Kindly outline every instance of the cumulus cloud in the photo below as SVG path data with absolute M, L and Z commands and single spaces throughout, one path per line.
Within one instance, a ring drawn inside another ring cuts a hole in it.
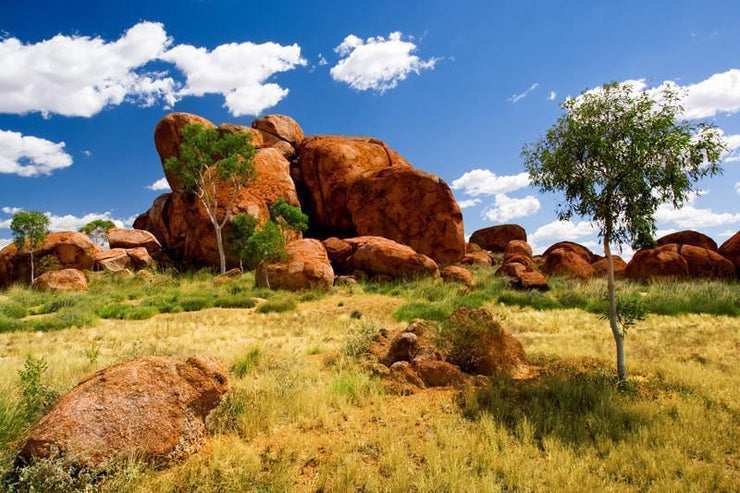
M 539 227 L 534 233 L 529 236 L 529 240 L 533 243 L 552 242 L 577 239 L 595 235 L 598 231 L 596 225 L 587 221 L 582 221 L 574 222 L 569 220 L 565 221 L 557 220 Z
M 472 196 L 505 194 L 525 187 L 529 185 L 529 175 L 525 172 L 514 175 L 505 175 L 499 176 L 487 169 L 475 169 L 465 173 L 460 177 L 452 182 L 452 188 L 455 190 L 461 190 L 465 193 Z
M 740 162 L 740 134 L 727 135 L 720 129 L 719 131 L 723 138 L 724 142 L 728 149 L 726 153 L 722 157 L 722 159 L 725 163 Z
M 517 94 L 512 95 L 508 100 L 510 102 L 515 104 L 526 97 L 539 86 L 539 83 L 535 82 L 522 92 Z
M 740 222 L 740 213 L 716 212 L 709 208 L 704 209 L 695 207 L 692 202 L 689 204 L 677 209 L 668 204 L 664 204 L 658 207 L 655 218 L 658 223 L 675 225 L 680 228 L 697 230 L 714 227 L 738 223 Z
M 259 44 L 245 42 L 220 45 L 212 51 L 189 45 L 177 45 L 162 55 L 162 59 L 173 63 L 182 71 L 186 79 L 185 85 L 177 91 L 176 96 L 202 96 L 209 93 L 224 95 L 225 106 L 233 116 L 257 115 L 267 108 L 274 106 L 288 94 L 289 90 L 267 80 L 276 73 L 288 71 L 308 63 L 301 56 L 301 47 L 296 44 L 285 46 L 271 42 Z
M 210 51 L 205 48 L 186 45 L 174 45 L 161 23 L 141 22 L 128 29 L 117 41 L 105 41 L 99 37 L 58 35 L 37 43 L 25 43 L 14 37 L 0 38 L 0 113 L 22 114 L 32 112 L 70 116 L 91 117 L 107 107 L 129 102 L 147 106 L 162 102 L 169 107 L 185 96 L 202 96 L 210 93 L 222 95 L 232 116 L 258 113 L 276 104 L 288 94 L 288 90 L 267 80 L 275 74 L 307 64 L 301 56 L 301 48 L 296 44 L 285 46 L 270 42 L 259 44 L 249 42 L 223 44 Z M 167 70 L 157 71 L 146 69 L 151 62 L 164 62 L 174 64 L 184 77 L 184 82 L 176 80 Z
M 738 194 L 740 194 L 740 181 L 735 183 L 735 189 Z
M 707 79 L 694 84 L 683 86 L 687 93 L 684 103 L 685 109 L 685 116 L 690 119 L 710 117 L 722 112 L 733 113 L 740 111 L 740 69 L 731 69 L 722 73 L 714 74 Z
M 162 96 L 171 97 L 174 80 L 159 73 L 141 71 L 142 67 L 162 54 L 170 42 L 162 24 L 150 22 L 142 22 L 133 26 L 114 42 L 107 42 L 98 37 L 56 35 L 50 39 L 32 44 L 26 44 L 13 36 L 0 41 L 0 92 L 0 112 L 21 114 L 31 112 L 39 112 L 45 115 L 55 113 L 60 115 L 89 117 L 99 112 L 107 105 L 117 105 L 126 100 L 141 100 L 145 105 Z
M 484 211 L 482 216 L 494 223 L 504 223 L 512 219 L 529 216 L 537 212 L 540 208 L 540 202 L 536 197 L 529 195 L 523 198 L 514 198 L 510 197 L 505 194 L 497 194 L 495 197 L 495 202 L 494 206 Z
M 45 139 L 32 136 L 25 136 L 18 132 L 0 130 L 0 173 L 15 174 L 24 177 L 32 177 L 40 175 L 48 175 L 56 170 L 68 167 L 73 163 L 72 157 L 64 151 L 65 142 L 55 143 Z
M 458 206 L 462 209 L 469 208 L 474 206 L 480 203 L 482 201 L 479 199 L 467 199 L 469 200 L 464 200 L 458 201 Z
M 82 216 L 76 216 L 71 214 L 61 215 L 57 215 L 50 212 L 43 212 L 50 219 L 49 229 L 52 231 L 76 231 L 81 227 L 94 220 L 100 219 L 103 220 L 110 220 L 118 227 L 130 227 L 133 223 L 136 217 L 132 216 L 127 218 L 115 218 L 110 210 L 102 213 L 89 213 Z M 10 229 L 11 217 L 4 220 L 0 220 L 0 229 Z M 23 209 L 3 207 L 2 211 L 7 214 L 12 213 L 5 210 L 12 211 L 13 214 Z
M 14 241 L 12 239 L 0 238 L 0 250 Z
M 554 91 L 550 91 L 548 98 L 548 100 L 552 101 L 556 99 L 557 95 L 558 94 Z
M 171 190 L 170 186 L 165 177 L 164 177 L 145 187 L 150 190 L 157 191 L 167 191 Z
M 354 89 L 360 91 L 372 90 L 381 93 L 394 88 L 412 72 L 417 74 L 426 69 L 433 69 L 438 59 L 434 58 L 423 60 L 413 53 L 417 50 L 417 46 L 409 36 L 405 41 L 401 32 L 392 32 L 387 39 L 381 36 L 363 39 L 352 34 L 348 35 L 335 50 L 342 58 L 330 71 L 331 77 L 336 81 L 345 83 Z

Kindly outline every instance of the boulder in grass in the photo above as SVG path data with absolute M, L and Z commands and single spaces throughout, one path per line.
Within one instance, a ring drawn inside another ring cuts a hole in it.
M 257 286 L 278 289 L 298 290 L 305 289 L 328 289 L 334 284 L 334 272 L 324 247 L 320 241 L 313 239 L 302 239 L 291 242 L 286 246 L 287 260 L 283 262 L 262 263 L 256 268 L 255 277 Z
M 570 251 L 578 255 L 590 264 L 596 260 L 595 256 L 591 250 L 580 244 L 568 241 L 561 241 L 563 242 L 558 242 L 552 245 L 541 255 L 546 258 L 552 252 L 559 249 Z
M 719 253 L 733 263 L 735 267 L 737 276 L 740 277 L 740 230 L 722 244 L 719 248 Z
M 521 240 L 513 240 L 508 243 L 504 249 L 504 256 L 508 255 L 517 254 L 526 256 L 532 258 L 532 249 L 530 245 L 525 241 Z
M 482 249 L 493 252 L 503 252 L 507 244 L 513 240 L 520 240 L 526 242 L 527 238 L 525 230 L 521 226 L 514 224 L 500 225 L 494 226 L 475 231 L 471 236 L 469 241 L 480 246 Z
M 206 432 L 205 419 L 220 402 L 227 389 L 227 371 L 216 361 L 207 357 L 194 356 L 190 357 L 145 357 L 126 361 L 105 368 L 85 379 L 61 398 L 24 439 L 18 458 L 20 463 L 31 463 L 34 459 L 51 457 L 58 452 L 67 460 L 80 466 L 96 466 L 107 460 L 127 457 L 134 455 L 156 462 L 184 457 L 196 451 L 203 444 Z
M 49 271 L 42 274 L 34 280 L 34 287 L 42 291 L 88 291 L 88 285 L 87 278 L 83 271 L 75 269 L 61 269 L 63 270 Z
M 614 270 L 615 277 L 622 277 L 624 276 L 627 264 L 620 256 L 616 255 L 612 255 Z M 592 263 L 594 269 L 597 276 L 607 276 L 608 263 L 606 257 L 600 257 Z
M 548 252 L 544 256 L 544 263 L 542 267 L 543 272 L 549 276 L 558 275 L 566 276 L 584 280 L 593 277 L 597 272 L 588 260 L 587 260 L 578 252 L 568 248 L 559 248 Z
M 446 266 L 441 272 L 442 279 L 446 282 L 455 282 L 460 283 L 468 287 L 473 287 L 475 284 L 475 280 L 471 272 L 462 266 Z

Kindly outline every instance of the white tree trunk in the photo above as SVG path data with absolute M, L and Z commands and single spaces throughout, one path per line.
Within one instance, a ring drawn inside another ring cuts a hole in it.
M 35 280 L 35 276 L 34 261 L 33 251 L 30 252 L 31 275 L 31 284 L 33 284 Z
M 604 249 L 607 260 L 607 284 L 609 308 L 609 320 L 616 346 L 617 366 L 618 378 L 620 382 L 626 381 L 627 377 L 625 364 L 624 341 L 624 335 L 618 326 L 615 287 L 614 266 L 608 237 L 608 233 L 604 239 Z
M 222 228 L 216 225 L 214 225 L 216 232 L 217 241 L 219 253 L 220 266 L 220 270 L 222 274 L 226 272 L 226 261 L 224 248 L 222 236 Z

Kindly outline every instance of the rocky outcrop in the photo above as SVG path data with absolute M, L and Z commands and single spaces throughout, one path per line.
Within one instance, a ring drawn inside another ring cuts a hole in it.
M 706 235 L 696 231 L 688 230 L 671 233 L 656 240 L 656 245 L 661 246 L 669 244 L 688 245 L 699 247 L 716 252 L 718 251 L 717 245 L 715 241 Z
M 552 245 L 542 254 L 545 258 L 552 252 L 559 249 L 570 251 L 578 255 L 590 264 L 594 262 L 596 258 L 592 251 L 586 247 L 577 243 L 566 241 L 558 242 Z
M 146 249 L 151 256 L 156 258 L 161 252 L 162 248 L 160 243 L 154 235 L 150 232 L 145 230 L 137 229 L 114 228 L 107 231 L 107 236 L 110 249 L 132 249 L 142 247 Z
M 704 278 L 729 279 L 735 276 L 735 266 L 727 259 L 718 253 L 707 249 L 691 245 L 668 244 L 651 249 L 637 251 L 628 264 L 625 273 L 627 277 L 636 280 L 647 281 L 657 278 Z
M 365 175 L 353 183 L 349 190 L 347 208 L 351 216 L 354 229 L 359 235 L 380 236 L 407 245 L 420 253 L 427 255 L 441 265 L 452 264 L 462 259 L 465 253 L 465 245 L 462 214 L 448 185 L 438 177 L 409 167 L 388 167 Z
M 532 258 L 532 249 L 530 245 L 525 241 L 521 240 L 512 240 L 505 246 L 504 251 L 504 256 L 516 254 L 526 256 Z
M 497 275 L 506 275 L 510 280 L 512 285 L 518 289 L 529 290 L 534 289 L 541 290 L 545 290 L 549 289 L 547 280 L 540 272 L 536 270 L 533 260 L 527 255 L 515 253 L 510 253 L 505 256 L 503 261 L 497 271 Z
M 544 258 L 544 263 L 541 270 L 548 276 L 558 275 L 578 278 L 583 280 L 593 277 L 596 273 L 595 269 L 588 260 L 586 260 L 582 254 L 566 247 L 546 251 Z
M 215 125 L 206 119 L 196 115 L 185 113 L 178 112 L 171 113 L 162 118 L 155 128 L 154 138 L 156 149 L 160 157 L 163 168 L 167 159 L 171 157 L 177 157 L 179 154 L 179 149 L 182 139 L 182 129 L 188 125 L 194 124 L 198 124 L 208 128 L 215 128 Z M 173 172 L 165 168 L 164 171 L 168 182 L 173 191 L 180 190 L 182 185 Z
M 65 269 L 45 272 L 36 278 L 33 285 L 38 289 L 42 291 L 88 291 L 88 285 L 87 278 L 82 271 L 69 268 Z
M 460 263 L 467 265 L 476 265 L 489 266 L 493 265 L 493 260 L 491 256 L 477 244 L 471 243 L 467 243 L 465 256 L 463 258 Z
M 213 266 L 219 264 L 218 251 L 214 228 L 203 206 L 193 194 L 183 191 L 176 191 L 158 197 L 150 209 L 135 220 L 134 228 L 147 230 L 153 234 L 161 244 L 169 257 L 176 263 L 189 267 Z M 290 163 L 274 148 L 264 148 L 257 151 L 254 158 L 255 175 L 249 186 L 239 189 L 230 211 L 233 216 L 242 213 L 252 214 L 261 224 L 269 219 L 269 207 L 276 201 L 282 198 L 292 205 L 299 206 L 297 193 L 290 175 Z M 224 184 L 216 190 L 220 200 L 219 214 L 221 218 L 233 193 L 233 189 L 230 184 Z M 238 252 L 226 248 L 228 267 L 239 266 Z M 225 238 L 229 233 L 229 225 L 224 230 Z M 300 238 L 300 234 L 295 234 L 293 239 Z
M 607 276 L 608 264 L 606 257 L 598 257 L 592 264 L 596 275 L 603 277 Z M 627 264 L 619 255 L 612 255 L 615 277 L 623 277 L 625 274 Z
M 257 267 L 255 278 L 257 286 L 278 289 L 296 290 L 307 289 L 326 289 L 332 286 L 334 282 L 334 273 L 325 249 L 320 241 L 313 239 L 302 239 L 291 242 L 286 246 L 287 258 L 285 262 L 262 263 Z
M 475 284 L 475 279 L 469 270 L 460 266 L 446 266 L 441 272 L 442 279 L 446 282 L 454 282 L 462 284 L 468 287 L 473 287 Z
M 492 252 L 503 252 L 507 244 L 513 240 L 520 240 L 526 242 L 527 238 L 525 230 L 521 226 L 513 224 L 500 225 L 494 226 L 475 231 L 471 236 L 469 242 L 479 245 L 483 249 Z
M 182 457 L 197 450 L 206 437 L 205 418 L 220 402 L 227 389 L 227 372 L 218 362 L 206 357 L 147 357 L 126 361 L 103 369 L 84 380 L 62 397 L 52 409 L 27 436 L 18 455 L 22 461 L 29 462 L 36 458 L 47 458 L 58 451 L 66 458 L 81 466 L 95 466 L 106 460 L 136 455 L 151 460 L 163 460 Z
M 385 238 L 372 236 L 341 239 L 333 238 L 325 240 L 325 244 L 331 244 L 330 250 L 330 259 L 335 270 L 342 274 L 348 274 L 358 270 L 363 272 L 370 276 L 388 276 L 394 279 L 411 279 L 429 276 L 439 277 L 439 270 L 436 263 L 430 258 L 413 250 L 409 247 Z M 339 241 L 345 243 L 351 250 L 351 254 L 346 256 L 346 247 L 340 245 Z M 338 251 L 342 252 L 342 256 L 331 256 Z
M 296 121 L 290 117 L 285 115 L 269 114 L 257 119 L 252 122 L 252 128 L 271 135 L 289 144 L 294 147 L 301 143 L 304 138 L 303 131 Z
M 733 263 L 735 267 L 737 276 L 740 277 L 740 230 L 722 244 L 719 248 L 719 253 Z
M 131 267 L 132 262 L 125 248 L 114 248 L 112 249 L 102 249 L 95 252 L 95 269 L 116 272 L 122 271 Z
M 69 268 L 81 270 L 91 270 L 94 265 L 95 246 L 87 235 L 77 232 L 55 232 L 47 235 L 40 248 L 34 250 L 34 264 L 38 273 L 40 267 L 44 261 L 44 257 L 50 256 L 54 257 L 53 263 L 60 268 Z M 19 252 L 12 242 L 0 251 L 0 287 L 6 286 L 16 282 L 30 282 L 30 273 L 31 267 L 30 254 L 26 252 Z

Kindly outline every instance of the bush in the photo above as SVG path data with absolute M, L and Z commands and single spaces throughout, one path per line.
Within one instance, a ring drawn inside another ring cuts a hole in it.
M 76 308 L 65 308 L 49 315 L 49 316 L 27 320 L 27 326 L 34 330 L 45 331 L 60 330 L 73 327 L 81 328 L 93 326 L 97 320 L 97 316 L 89 311 Z
M 253 308 L 256 304 L 252 298 L 243 296 L 236 296 L 232 295 L 230 296 L 225 296 L 217 298 L 214 304 L 214 306 L 222 308 Z
M 3 315 L 9 318 L 20 319 L 25 317 L 28 315 L 28 311 L 25 306 L 21 304 L 14 301 L 9 301 L 3 303 L 0 307 L 0 315 Z
M 23 369 L 18 370 L 18 374 L 20 382 L 22 401 L 28 416 L 34 416 L 51 406 L 56 397 L 55 393 L 50 390 L 43 384 L 42 380 L 48 368 L 48 366 L 44 358 L 37 359 L 28 354 L 25 359 Z
M 437 303 L 413 302 L 408 302 L 398 308 L 394 313 L 394 319 L 401 321 L 409 321 L 416 318 L 427 320 L 440 321 L 444 320 L 452 313 L 452 307 Z
M 584 308 L 588 305 L 588 300 L 580 294 L 575 292 L 570 291 L 562 294 L 558 297 L 558 301 L 562 307 L 567 308 Z
M 207 297 L 197 296 L 191 296 L 184 298 L 180 299 L 178 305 L 186 312 L 199 311 L 203 309 L 213 307 L 213 301 Z
M 21 330 L 26 328 L 26 324 L 22 321 L 18 319 L 8 317 L 0 313 L 0 333 L 7 332 L 11 332 Z
M 376 325 L 369 323 L 361 323 L 355 328 L 343 346 L 341 352 L 345 355 L 353 358 L 357 358 L 362 356 L 368 352 L 372 341 L 379 329 Z
M 258 365 L 263 353 L 260 348 L 256 347 L 251 349 L 246 353 L 232 366 L 231 370 L 238 378 L 242 378 L 250 371 Z
M 264 302 L 257 307 L 257 312 L 262 313 L 272 313 L 270 312 L 280 313 L 294 310 L 297 306 L 297 302 L 295 297 L 291 295 L 285 295 L 273 298 Z
M 522 292 L 524 293 L 506 292 L 498 296 L 498 302 L 508 305 L 513 305 L 523 307 L 531 307 L 540 310 L 545 310 L 561 308 L 560 303 L 548 296 L 536 291 Z

